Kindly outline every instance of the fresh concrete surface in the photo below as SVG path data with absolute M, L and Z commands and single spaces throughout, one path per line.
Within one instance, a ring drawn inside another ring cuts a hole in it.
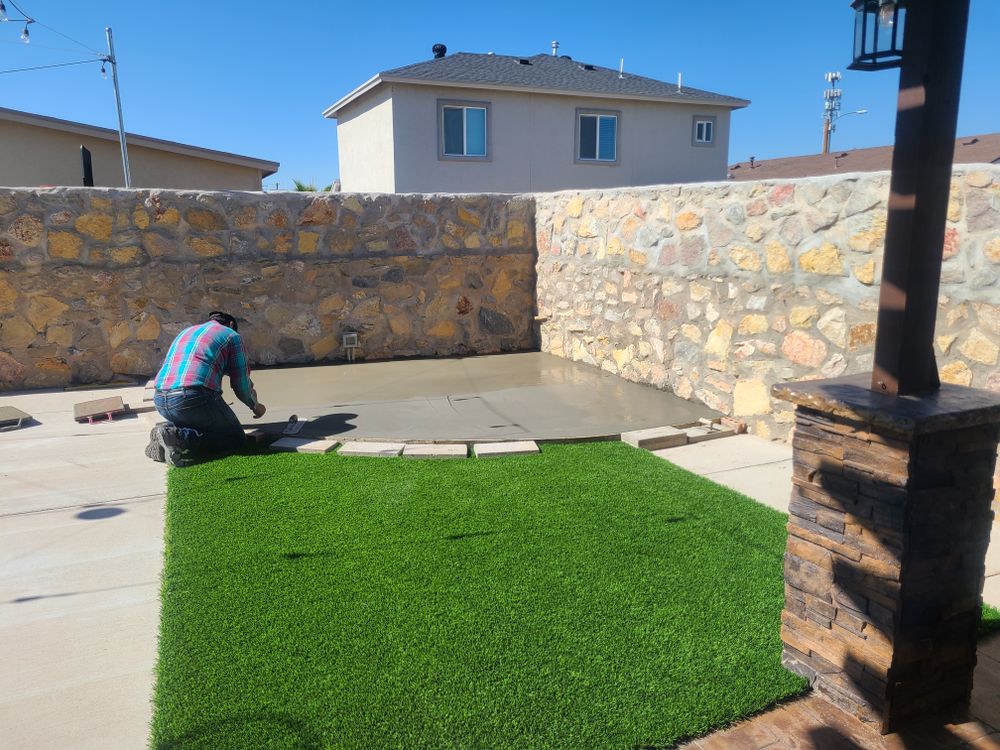
M 787 513 L 792 487 L 792 450 L 790 445 L 768 441 L 749 435 L 738 435 L 731 437 L 655 451 L 653 453 L 681 467 L 739 492 L 781 512 Z M 987 552 L 986 575 L 983 598 L 988 603 L 1000 608 L 1000 523 L 993 523 L 991 544 Z
M 141 748 L 147 746 L 158 626 L 165 468 L 143 456 L 151 420 L 134 416 L 107 423 L 83 426 L 72 421 L 73 403 L 119 394 L 132 406 L 141 405 L 142 387 L 67 392 L 57 391 L 0 395 L 0 404 L 15 406 L 32 414 L 39 423 L 16 431 L 0 433 L 0 626 L 0 744 L 5 748 Z
M 276 369 L 255 372 L 253 378 L 259 397 L 269 410 L 264 419 L 275 428 L 283 425 L 292 413 L 311 420 L 299 435 L 344 439 L 472 441 L 483 440 L 560 439 L 618 435 L 625 431 L 671 424 L 696 423 L 700 417 L 718 416 L 712 410 L 650 387 L 631 383 L 599 369 L 542 353 L 521 353 L 463 358 L 394 361 Z M 259 426 L 248 409 L 238 402 L 233 407 L 246 426 Z

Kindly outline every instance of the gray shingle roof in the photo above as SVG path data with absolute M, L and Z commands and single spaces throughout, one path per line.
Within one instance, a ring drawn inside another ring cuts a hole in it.
M 619 71 L 561 57 L 541 54 L 525 58 L 508 56 L 459 52 L 444 57 L 397 68 L 380 73 L 382 78 L 405 79 L 423 82 L 474 84 L 489 88 L 494 86 L 539 89 L 584 94 L 616 95 L 625 98 L 656 98 L 717 104 L 721 106 L 740 107 L 748 105 L 747 100 L 684 86 L 678 92 L 676 84 L 636 75 L 626 71 L 623 77 L 619 77 Z
M 588 64 L 565 57 L 541 54 L 525 58 L 509 56 L 461 52 L 382 72 L 343 97 L 324 111 L 325 117 L 335 117 L 343 107 L 384 82 L 406 82 L 515 90 L 542 91 L 572 95 L 694 103 L 739 108 L 750 104 L 748 100 L 684 86 L 678 91 L 678 85 L 626 72 L 620 78 L 618 70 Z

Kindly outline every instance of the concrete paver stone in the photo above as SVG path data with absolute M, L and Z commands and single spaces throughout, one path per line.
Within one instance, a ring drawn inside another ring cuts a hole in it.
M 478 443 L 473 446 L 474 455 L 478 458 L 486 458 L 521 455 L 532 455 L 540 452 L 538 445 L 535 441 L 512 441 L 508 442 L 484 443 Z
M 635 447 L 650 450 L 666 449 L 684 445 L 688 443 L 688 437 L 685 431 L 671 426 L 664 426 L 625 432 L 621 433 L 621 440 L 626 443 Z
M 464 444 L 407 444 L 404 448 L 402 453 L 403 457 L 411 458 L 434 459 L 460 459 L 468 457 L 468 446 Z
M 403 443 L 381 442 L 346 441 L 339 450 L 338 454 L 344 456 L 369 457 L 391 457 L 400 456 L 405 446 Z
M 99 399 L 80 402 L 73 406 L 74 420 L 92 422 L 96 419 L 106 418 L 110 421 L 114 415 L 125 413 L 128 409 L 121 396 L 113 396 Z
M 735 436 L 736 432 L 733 428 L 714 426 L 702 426 L 689 428 L 684 430 L 688 439 L 687 443 L 697 443 L 725 437 Z
M 272 449 L 280 451 L 286 451 L 302 453 L 329 453 L 335 450 L 340 443 L 333 440 L 288 437 L 282 437 L 270 445 Z

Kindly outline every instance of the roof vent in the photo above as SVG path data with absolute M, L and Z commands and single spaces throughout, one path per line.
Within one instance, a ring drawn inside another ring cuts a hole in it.
M 561 55 L 559 59 L 572 60 L 572 57 L 569 55 Z
M 591 71 L 595 70 L 595 66 L 592 64 L 584 64 L 579 67 L 584 70 Z
M 523 58 L 519 58 L 517 62 L 521 65 L 532 65 L 531 61 L 528 59 Z
M 433 45 L 432 50 L 433 55 L 435 59 L 439 59 L 445 57 L 447 53 L 447 48 L 444 44 L 438 43 Z

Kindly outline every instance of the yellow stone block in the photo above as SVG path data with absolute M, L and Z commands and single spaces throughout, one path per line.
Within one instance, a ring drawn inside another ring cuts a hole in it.
M 441 321 L 426 331 L 427 335 L 428 335 L 440 338 L 452 338 L 456 336 L 458 331 L 456 324 L 450 321 Z
M 137 206 L 133 211 L 132 216 L 132 222 L 138 229 L 146 229 L 150 223 L 147 211 Z
M 689 211 L 686 211 L 676 215 L 675 224 L 679 230 L 691 230 L 699 227 L 702 223 L 702 218 L 693 212 Z
M 763 333 L 767 331 L 769 326 L 767 316 L 760 314 L 747 314 L 740 322 L 738 328 L 738 333 L 745 335 L 750 335 Z
M 322 315 L 326 315 L 338 312 L 344 308 L 346 301 L 344 297 L 340 294 L 336 294 L 326 298 L 318 305 L 317 310 L 318 314 Z
M 66 259 L 74 260 L 80 257 L 83 244 L 83 239 L 78 235 L 68 232 L 50 232 L 48 236 L 48 249 L 50 257 L 56 257 Z
M 984 244 L 983 250 L 984 254 L 989 261 L 993 263 L 1000 263 L 1000 236 L 997 236 Z
M 133 262 L 139 253 L 139 248 L 135 246 L 123 246 L 110 249 L 109 253 L 113 261 L 120 264 L 127 264 Z
M 874 259 L 869 259 L 865 262 L 854 266 L 853 271 L 856 278 L 862 283 L 866 285 L 871 285 L 874 283 L 875 267 L 875 263 Z
M 583 197 L 576 195 L 568 201 L 566 208 L 566 215 L 572 218 L 578 218 L 581 216 L 583 207 Z
M 403 313 L 389 317 L 389 326 L 393 334 L 400 336 L 409 336 L 412 329 L 412 325 L 411 316 L 405 313 Z
M 44 330 L 47 325 L 57 320 L 62 313 L 69 309 L 67 305 L 53 297 L 45 295 L 38 295 L 30 298 L 25 313 L 32 325 L 40 332 Z
M 686 323 L 681 325 L 680 329 L 682 334 L 688 339 L 696 343 L 701 341 L 702 337 L 702 332 L 697 326 Z
M 90 202 L 90 207 L 102 211 L 107 211 L 112 209 L 112 201 L 109 199 L 98 197 L 91 197 Z
M 737 246 L 730 249 L 729 255 L 730 260 L 740 268 L 748 271 L 757 272 L 762 269 L 762 260 L 759 253 L 743 246 Z
M 12 312 L 15 308 L 15 303 L 19 295 L 18 289 L 0 276 L 0 312 Z
M 298 231 L 298 252 L 301 254 L 311 254 L 316 252 L 320 238 L 320 234 L 308 231 Z
M 667 222 L 671 221 L 673 214 L 673 206 L 668 200 L 661 198 L 658 203 L 656 215 L 661 221 Z
M 498 275 L 492 287 L 491 292 L 498 301 L 504 300 L 513 288 L 513 285 L 508 271 L 501 271 Z
M 821 246 L 799 256 L 799 265 L 805 272 L 823 275 L 841 276 L 845 275 L 841 253 L 835 245 L 825 241 Z
M 957 334 L 946 334 L 944 335 L 940 335 L 936 337 L 936 343 L 942 354 L 947 354 L 955 340 L 957 339 Z
M 202 257 L 216 257 L 225 253 L 225 247 L 216 242 L 197 237 L 188 237 L 185 243 L 197 254 Z
M 161 326 L 157 318 L 152 315 L 148 315 L 140 324 L 136 330 L 136 338 L 141 341 L 152 341 L 157 339 L 161 332 Z
M 632 262 L 638 265 L 645 265 L 648 261 L 648 255 L 644 252 L 630 248 L 629 253 L 629 257 Z
M 87 213 L 77 218 L 74 224 L 76 230 L 93 238 L 99 240 L 106 240 L 110 239 L 113 228 L 113 219 L 110 215 L 95 213 Z
M 224 218 L 212 210 L 193 208 L 186 211 L 184 215 L 185 221 L 193 228 L 200 231 L 211 231 L 228 229 Z
M 721 358 L 725 358 L 728 352 L 731 339 L 734 332 L 733 326 L 729 322 L 721 319 L 709 335 L 704 348 L 705 353 L 713 354 Z
M 46 330 L 46 340 L 50 343 L 56 344 L 58 346 L 67 347 L 71 346 L 73 339 L 73 327 L 69 325 L 59 326 L 53 326 L 49 325 Z
M 861 252 L 873 252 L 882 248 L 885 239 L 885 235 L 887 218 L 885 214 L 879 214 L 874 217 L 868 228 L 851 236 L 848 240 L 848 244 L 851 249 Z
M 965 181 L 969 186 L 977 188 L 984 188 L 989 186 L 992 181 L 992 176 L 987 172 L 980 170 L 976 170 L 966 174 Z
M 768 270 L 772 273 L 788 273 L 792 271 L 792 264 L 786 248 L 781 242 L 776 241 L 772 241 L 766 244 L 766 259 Z
M 468 249 L 478 249 L 482 247 L 481 237 L 476 233 L 472 233 L 465 237 L 464 242 L 464 246 Z
M 459 206 L 457 212 L 459 220 L 465 223 L 478 228 L 482 225 L 479 216 L 462 206 Z
M 757 242 L 761 240 L 765 233 L 764 229 L 757 223 L 750 223 L 745 230 L 745 234 L 751 241 Z
M 736 383 L 734 389 L 733 412 L 734 416 L 748 416 L 766 414 L 771 412 L 772 406 L 768 387 L 762 380 L 741 380 Z
M 1000 355 L 1000 347 L 981 331 L 974 328 L 966 340 L 958 349 L 968 358 L 987 365 L 995 365 Z
M 510 246 L 518 246 L 526 239 L 527 229 L 525 223 L 519 220 L 513 219 L 508 221 L 507 230 L 507 241 Z
M 131 336 L 129 323 L 122 321 L 115 324 L 111 329 L 108 334 L 109 343 L 112 349 L 116 349 Z
M 450 249 L 459 249 L 461 245 L 458 240 L 458 239 L 451 235 L 446 234 L 441 236 L 441 243 L 445 248 Z
M 942 382 L 967 387 L 971 385 L 973 378 L 973 374 L 970 368 L 963 361 L 959 360 L 939 368 L 939 377 Z
M 162 211 L 157 211 L 155 218 L 156 224 L 171 225 L 176 225 L 179 223 L 180 215 L 177 209 L 171 207 Z
M 814 306 L 798 306 L 792 308 L 789 314 L 789 322 L 793 327 L 804 328 L 810 327 L 818 315 L 818 309 Z
M 314 342 L 310 345 L 310 349 L 313 355 L 316 359 L 322 359 L 326 358 L 339 347 L 341 342 L 338 334 L 333 333 L 325 336 Z

